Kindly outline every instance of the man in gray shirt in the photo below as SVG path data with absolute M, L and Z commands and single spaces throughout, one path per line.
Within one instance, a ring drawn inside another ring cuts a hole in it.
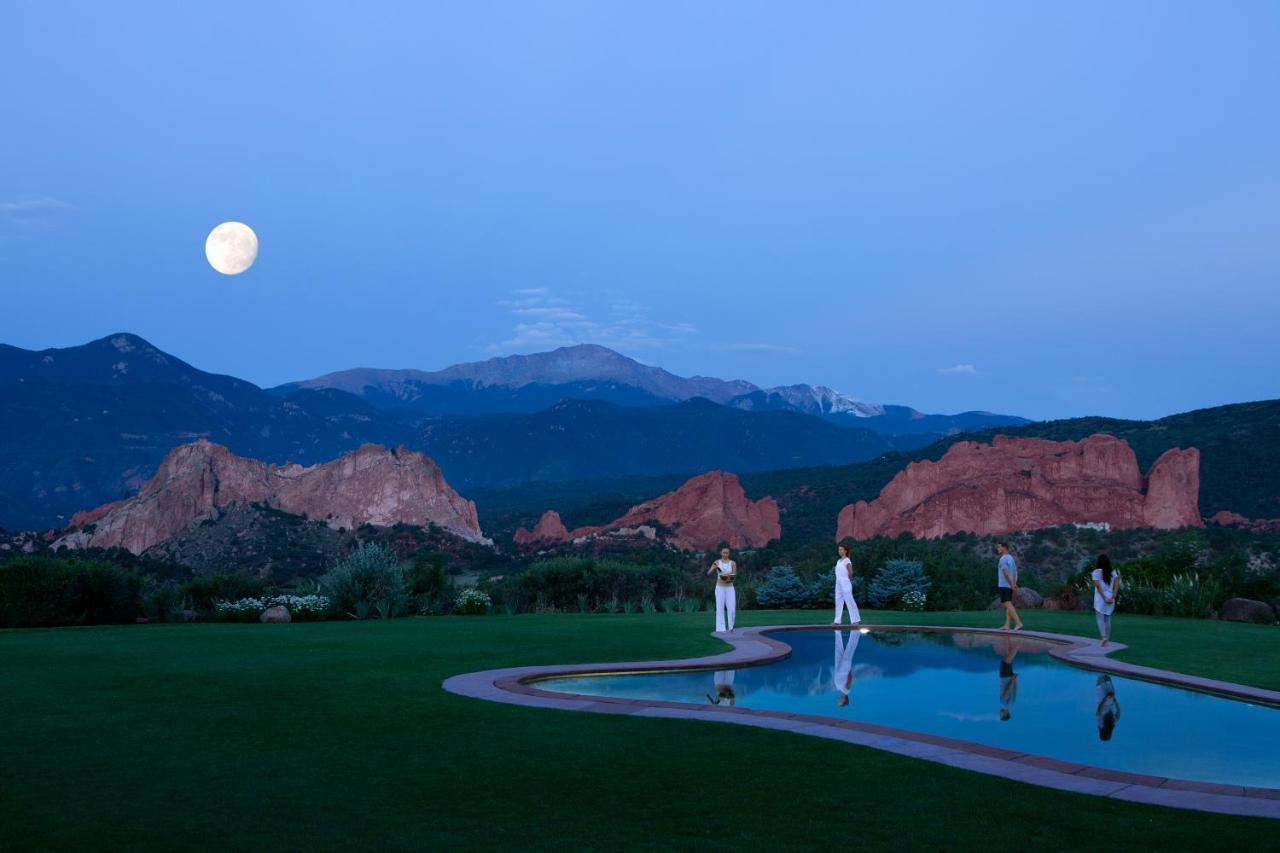
M 1013 594 L 1017 588 L 1018 571 L 1016 561 L 1009 551 L 1007 543 L 1003 542 L 997 542 L 997 549 L 999 556 L 997 575 L 997 590 L 1005 612 L 1005 621 L 1001 630 L 1009 630 L 1011 618 L 1015 623 L 1014 630 L 1019 630 L 1023 629 L 1023 623 L 1013 603 Z

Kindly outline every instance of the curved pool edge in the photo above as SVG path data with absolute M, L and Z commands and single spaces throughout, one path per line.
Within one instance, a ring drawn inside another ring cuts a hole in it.
M 457 675 L 443 681 L 442 688 L 457 695 L 522 706 L 655 718 L 688 719 L 774 729 L 850 743 L 1049 788 L 1148 804 L 1228 814 L 1280 819 L 1280 789 L 1207 783 L 1115 771 L 954 739 L 854 721 L 835 720 L 829 717 L 723 706 L 705 706 L 666 701 L 615 698 L 541 690 L 531 683 L 554 677 L 706 669 L 763 664 L 790 656 L 790 645 L 765 634 L 788 631 L 832 631 L 832 625 L 774 625 L 745 628 L 715 636 L 732 646 L 722 654 L 675 660 L 509 667 Z M 1280 692 L 1114 661 L 1107 655 L 1127 647 L 1116 643 L 1104 648 L 1093 639 L 1047 632 L 1021 631 L 1012 634 L 1055 643 L 1049 653 L 1076 666 L 1279 707 Z M 958 632 L 1005 635 L 1012 633 L 997 629 L 902 624 L 859 626 L 870 631 Z

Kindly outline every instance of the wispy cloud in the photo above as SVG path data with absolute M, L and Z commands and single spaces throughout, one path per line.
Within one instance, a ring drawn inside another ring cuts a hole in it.
M 950 367 L 946 367 L 937 369 L 937 373 L 941 375 L 974 375 L 978 373 L 977 369 L 974 364 L 961 363 Z
M 760 342 L 744 342 L 729 344 L 726 348 L 732 351 L 790 355 L 800 354 L 800 349 L 791 346 Z
M 5 201 L 0 201 L 0 212 L 9 213 L 23 213 L 54 209 L 71 209 L 73 205 L 51 197 L 44 196 Z
M 514 289 L 508 297 L 497 302 L 516 321 L 508 338 L 483 346 L 488 352 L 509 352 L 551 348 L 582 343 L 594 343 L 628 351 L 671 349 L 697 334 L 697 327 L 690 323 L 657 321 L 651 318 L 646 307 L 629 299 L 620 298 L 607 301 L 593 310 L 577 300 L 560 295 L 545 287 Z
M 0 201 L 0 224 L 8 224 L 18 226 L 46 226 L 54 224 L 54 216 L 60 211 L 75 209 L 71 204 L 49 196 L 37 196 Z

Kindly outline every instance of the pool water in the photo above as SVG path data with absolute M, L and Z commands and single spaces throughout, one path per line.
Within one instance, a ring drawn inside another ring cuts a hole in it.
M 873 632 L 833 631 L 781 631 L 771 634 L 792 647 L 791 657 L 764 665 L 721 670 L 556 678 L 537 682 L 538 688 L 569 693 L 702 704 L 731 704 L 738 707 L 820 715 L 964 740 L 1096 767 L 1187 780 L 1280 788 L 1280 709 L 1148 682 L 1096 673 L 1057 660 L 1047 653 L 1052 644 L 1023 636 L 948 632 Z

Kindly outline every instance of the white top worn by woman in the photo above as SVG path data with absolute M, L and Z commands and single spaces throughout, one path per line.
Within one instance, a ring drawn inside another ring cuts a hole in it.
M 1094 587 L 1094 611 L 1110 616 L 1114 611 L 1119 579 L 1119 572 L 1113 569 L 1111 584 L 1109 590 L 1103 578 L 1102 569 L 1095 569 L 1090 577 L 1099 585 Z M 1107 592 L 1106 596 L 1099 590 L 1099 586 Z M 1111 597 L 1111 603 L 1106 603 L 1105 597 Z
M 842 557 L 836 563 L 834 569 L 835 579 L 837 586 L 844 587 L 851 587 L 851 560 L 846 557 Z
M 718 580 L 723 581 L 732 580 L 728 577 L 733 573 L 734 566 L 732 561 L 721 560 L 717 560 L 716 564 Z

